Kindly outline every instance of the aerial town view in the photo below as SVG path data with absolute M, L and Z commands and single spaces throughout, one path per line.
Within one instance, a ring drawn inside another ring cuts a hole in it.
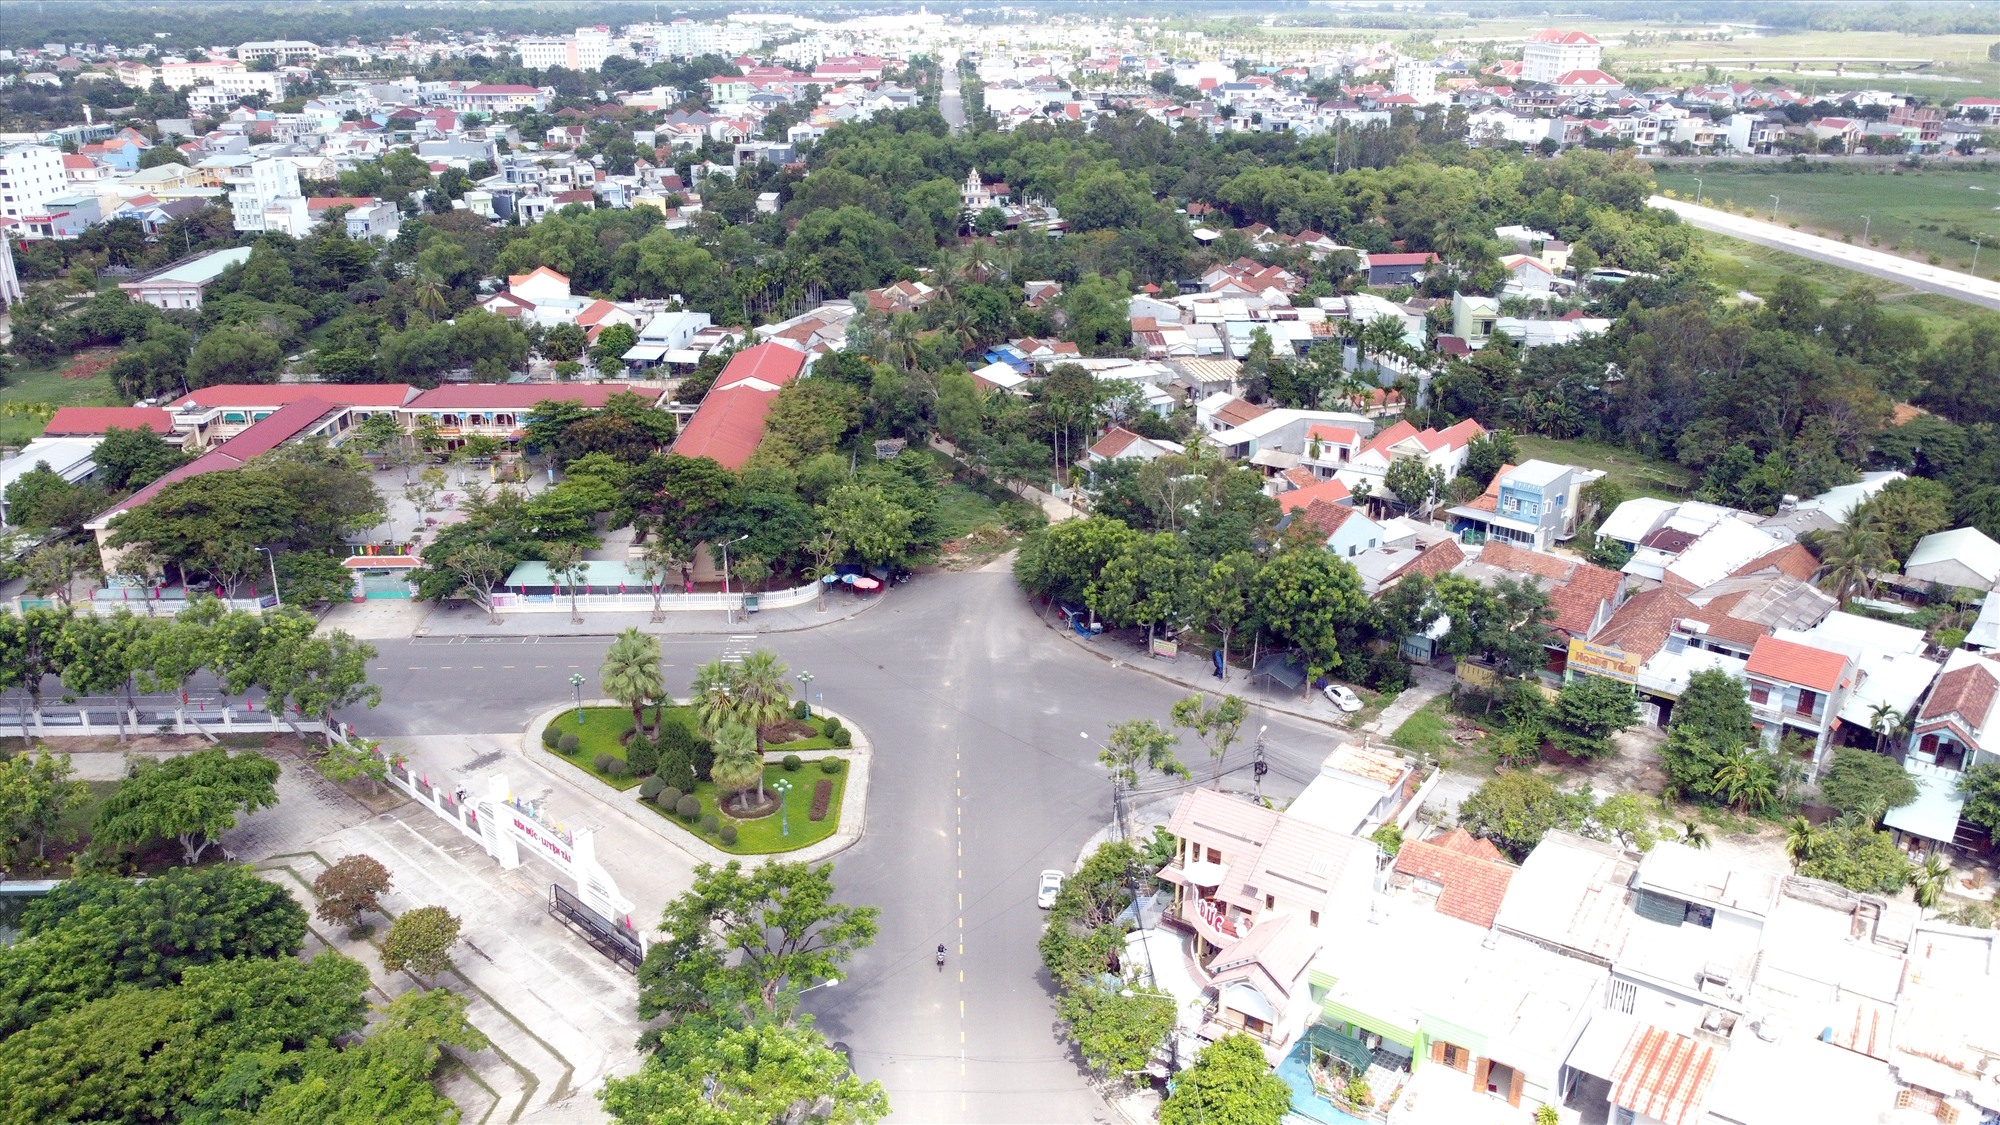
M 861 1125 L 2000 1125 L 2000 3 L 1510 0 L 716 0 L 0 0 L 0 1125 Z

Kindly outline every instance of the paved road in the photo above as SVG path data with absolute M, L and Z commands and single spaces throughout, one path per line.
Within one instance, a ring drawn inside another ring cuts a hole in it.
M 1108 815 L 1109 787 L 1094 757 L 1110 721 L 1143 716 L 1162 720 L 1180 688 L 1098 658 L 1045 628 L 1003 571 L 927 576 L 861 617 L 822 629 L 760 638 L 794 670 L 812 670 L 814 691 L 869 732 L 877 748 L 866 838 L 835 861 L 843 896 L 882 908 L 880 938 L 855 961 L 844 984 L 806 997 L 826 1034 L 850 1047 L 858 1072 L 886 1083 L 898 1120 L 932 1122 L 1079 1122 L 1112 1119 L 1066 1047 L 1055 1042 L 1053 1001 L 1034 949 L 1043 918 L 1032 902 L 1034 877 L 1043 868 L 1067 868 Z M 572 672 L 594 677 L 606 638 L 457 642 L 435 638 L 376 642 L 381 652 L 373 673 L 385 692 L 381 707 L 354 720 L 365 731 L 421 735 L 510 728 L 569 695 Z M 1280 715 L 1251 720 L 1269 724 L 1270 793 L 1296 794 L 1332 746 L 1328 729 Z M 695 665 L 753 640 L 662 634 L 669 689 L 684 693 Z M 1224 763 L 1232 779 L 1247 782 L 1250 752 L 1242 748 Z M 952 950 L 945 971 L 935 967 L 931 951 L 942 941 Z
M 955 63 L 944 65 L 941 79 L 940 112 L 954 133 L 962 131 L 966 123 L 966 119 L 960 90 L 961 80 Z
M 2000 309 L 2000 283 L 1990 280 L 1794 230 L 1779 225 L 1656 195 L 1647 201 L 1652 206 L 1673 211 L 1694 226 L 1887 279 L 1924 291 L 1938 293 L 1992 309 Z

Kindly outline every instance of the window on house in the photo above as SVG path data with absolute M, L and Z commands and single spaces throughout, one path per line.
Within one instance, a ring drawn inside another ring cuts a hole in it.
M 1445 1043 L 1442 1060 L 1445 1065 L 1454 1069 L 1463 1069 L 1466 1060 L 1464 1051 L 1456 1045 Z
M 1796 707 L 1798 713 L 1809 716 L 1817 714 L 1820 696 L 1815 692 L 1808 690 L 1802 690 L 1799 695 Z
M 1222 862 L 1222 856 L 1218 849 L 1211 847 L 1207 849 L 1207 861 L 1211 863 L 1218 863 Z
M 1275 896 L 1267 893 L 1264 897 L 1266 909 L 1271 909 L 1275 907 Z
M 1320 911 L 1311 911 L 1309 917 L 1309 924 L 1314 927 L 1319 926 L 1320 916 Z
M 1752 683 L 1749 688 L 1748 697 L 1753 704 L 1766 704 L 1769 699 L 1769 686 L 1759 683 Z

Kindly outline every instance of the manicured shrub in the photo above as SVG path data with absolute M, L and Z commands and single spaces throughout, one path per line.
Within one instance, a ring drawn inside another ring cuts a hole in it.
M 662 789 L 653 799 L 656 805 L 663 810 L 670 813 L 675 812 L 678 803 L 684 795 L 682 791 L 676 788 L 669 786 Z
M 804 699 L 794 701 L 792 708 L 792 717 L 797 720 L 806 720 L 810 718 L 810 710 L 809 705 Z
M 789 772 L 797 772 L 801 767 L 803 763 L 801 757 L 797 754 L 785 754 L 782 760 L 783 769 Z
M 640 786 L 641 798 L 645 800 L 655 800 L 666 788 L 665 782 L 656 776 L 646 777 Z
M 696 737 L 692 745 L 692 767 L 698 778 L 709 779 L 714 761 L 714 750 L 713 743 L 707 739 Z
M 726 846 L 732 846 L 736 844 L 738 839 L 738 828 L 732 824 L 725 824 L 719 828 L 719 838 L 721 843 Z
M 822 779 L 816 783 L 814 795 L 809 815 L 810 820 L 816 822 L 824 820 L 829 810 L 831 798 L 835 789 L 832 780 Z
M 824 718 L 821 723 L 823 732 L 830 737 L 838 730 L 843 729 L 844 725 L 838 717 L 829 715 Z
M 545 727 L 541 735 L 541 741 L 545 748 L 552 750 L 556 749 L 563 732 L 554 723 Z
M 668 784 L 684 791 L 691 790 L 697 781 L 696 736 L 682 713 L 670 713 L 665 717 L 657 743 L 657 761 L 653 772 Z
M 700 801 L 694 794 L 689 793 L 681 796 L 677 801 L 675 811 L 681 818 L 692 821 L 700 814 Z
M 626 748 L 626 763 L 633 774 L 643 776 L 657 773 L 660 759 L 660 749 L 656 742 L 635 731 Z
M 594 766 L 599 773 L 610 773 L 614 763 L 619 760 L 607 752 L 599 752 L 594 759 Z
M 834 730 L 831 734 L 831 740 L 835 748 L 849 748 L 852 744 L 852 735 L 848 729 L 842 727 Z
M 565 733 L 560 735 L 557 748 L 563 755 L 574 755 L 580 747 L 580 741 L 574 733 Z
M 819 766 L 821 772 L 830 775 L 838 774 L 842 770 L 843 763 L 841 759 L 835 758 L 825 758 L 820 761 Z
M 615 757 L 602 767 L 604 773 L 613 778 L 621 778 L 627 775 L 629 768 L 626 762 Z
M 713 811 L 702 815 L 700 821 L 700 829 L 703 834 L 712 835 L 718 831 L 719 823 L 719 818 Z

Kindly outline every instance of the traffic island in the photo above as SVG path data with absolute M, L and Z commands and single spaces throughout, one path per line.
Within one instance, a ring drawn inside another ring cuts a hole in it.
M 544 713 L 523 734 L 526 755 L 570 776 L 571 782 L 618 806 L 699 861 L 720 862 L 726 857 L 786 854 L 810 850 L 816 860 L 845 848 L 860 836 L 871 746 L 836 715 L 824 712 L 767 725 L 763 785 L 737 794 L 723 793 L 705 775 L 711 762 L 708 741 L 696 735 L 682 750 L 667 747 L 673 736 L 655 742 L 646 736 L 654 727 L 654 713 L 646 708 L 636 735 L 631 709 L 603 699 Z M 664 709 L 660 728 L 697 729 L 692 706 L 676 703 Z M 692 788 L 682 789 L 669 779 L 677 776 Z

